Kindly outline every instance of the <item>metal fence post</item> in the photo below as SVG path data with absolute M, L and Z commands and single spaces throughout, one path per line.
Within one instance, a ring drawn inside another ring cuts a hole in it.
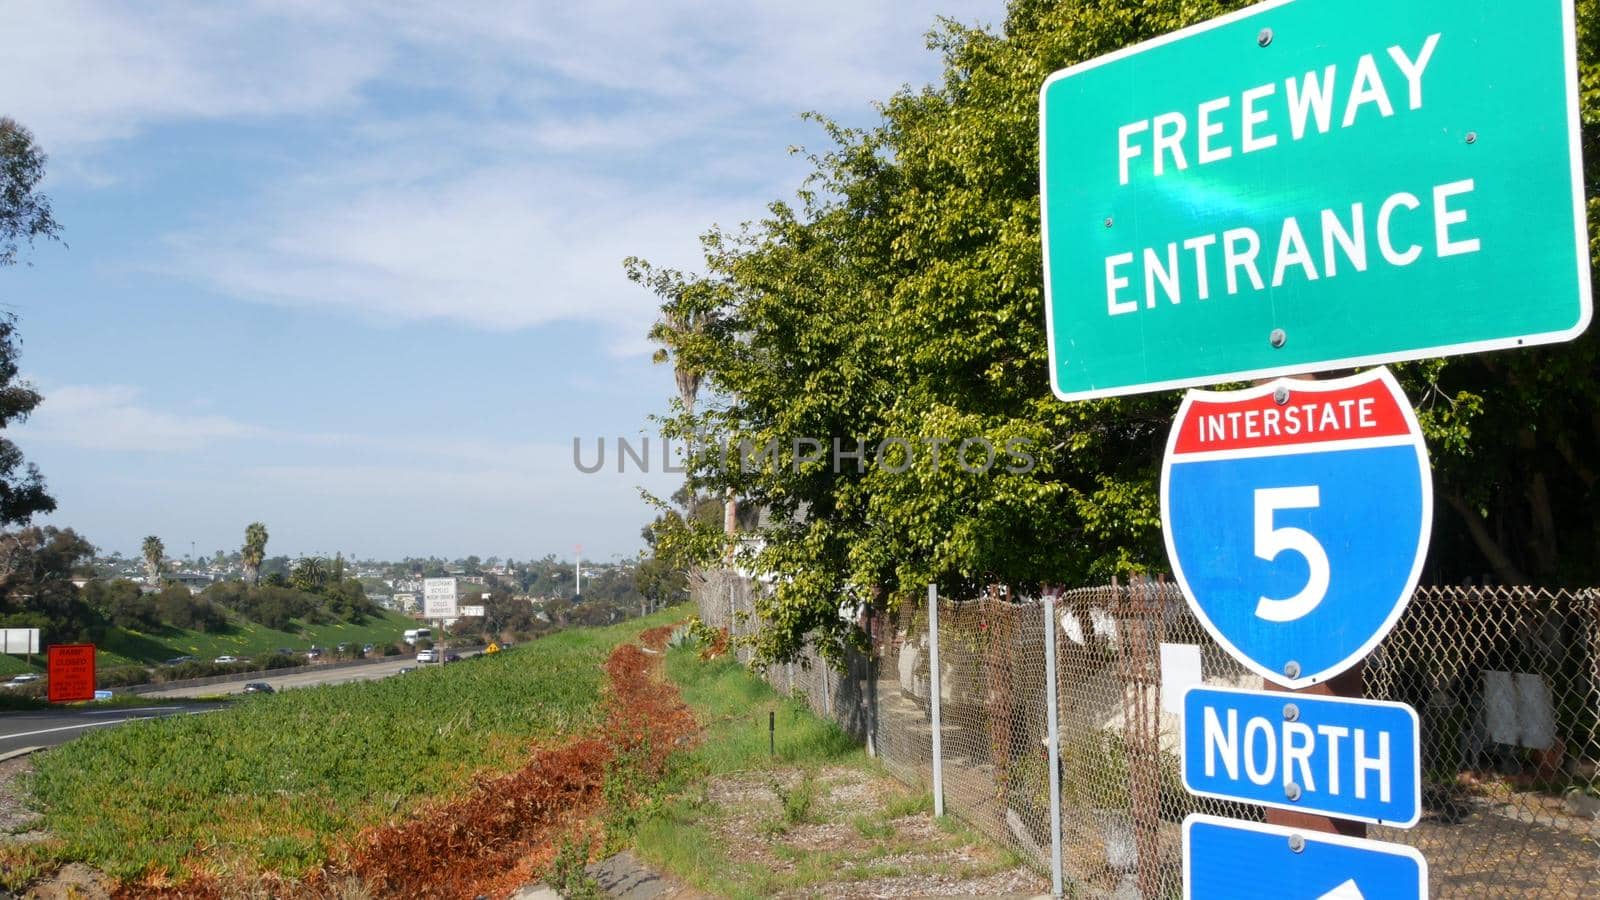
M 929 584 L 928 589 L 930 652 L 929 658 L 930 672 L 930 697 L 932 740 L 932 789 L 935 815 L 942 817 L 944 813 L 944 801 L 942 785 L 941 687 L 940 682 L 938 612 L 938 596 L 936 584 Z
M 823 707 L 825 718 L 833 719 L 833 707 L 831 699 L 830 684 L 833 673 L 832 666 L 819 656 L 819 665 L 822 678 Z
M 1062 864 L 1062 826 L 1060 800 L 1059 733 L 1057 702 L 1057 673 L 1055 639 L 1055 595 L 1046 591 L 1043 600 L 1045 623 L 1044 636 L 1047 715 L 1047 733 L 1050 803 L 1051 855 L 1052 897 L 1062 897 L 1064 892 Z

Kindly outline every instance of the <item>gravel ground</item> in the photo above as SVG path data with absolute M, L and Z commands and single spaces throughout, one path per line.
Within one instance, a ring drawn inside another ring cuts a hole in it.
M 707 787 L 707 802 L 715 811 L 708 821 L 728 859 L 739 864 L 753 864 L 787 876 L 801 871 L 807 858 L 820 854 L 838 854 L 830 878 L 797 886 L 779 897 L 874 898 L 982 896 L 1032 896 L 1047 892 L 1047 882 L 997 849 L 966 834 L 946 832 L 928 813 L 920 812 L 889 819 L 884 812 L 889 802 L 907 797 L 906 789 L 887 777 L 847 767 L 833 767 L 816 772 L 817 798 L 812 815 L 803 823 L 774 828 L 783 819 L 783 806 L 773 780 L 786 793 L 797 791 L 804 775 L 796 769 L 715 777 Z M 856 821 L 862 820 L 891 829 L 877 840 L 865 841 Z
M 0 763 L 0 841 L 13 842 L 38 839 L 43 833 L 31 830 L 31 826 L 40 818 L 39 813 L 27 808 L 23 801 L 21 777 L 32 772 L 31 757 L 23 756 Z

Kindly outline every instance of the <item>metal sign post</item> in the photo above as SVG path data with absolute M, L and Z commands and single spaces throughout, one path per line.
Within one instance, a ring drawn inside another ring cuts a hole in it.
M 929 615 L 929 635 L 930 693 L 932 772 L 932 788 L 935 817 L 942 817 L 944 813 L 941 712 L 942 692 L 939 652 L 938 597 L 937 586 L 929 583 L 927 595 Z

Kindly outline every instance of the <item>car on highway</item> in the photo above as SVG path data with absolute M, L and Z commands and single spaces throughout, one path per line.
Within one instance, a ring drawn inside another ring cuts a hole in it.
M 456 652 L 447 652 L 444 657 L 444 662 L 449 663 L 454 662 L 458 662 L 462 659 Z
M 1 686 L 8 688 L 13 688 L 41 681 L 44 677 L 36 673 L 23 673 L 15 676 Z
M 417 653 L 416 658 L 416 662 L 421 663 L 434 663 L 438 662 L 437 651 L 430 649 L 425 649 Z
M 234 664 L 242 661 L 240 658 L 232 655 L 222 655 L 217 657 L 212 661 L 216 664 Z
M 320 658 L 322 654 L 321 648 L 316 647 L 312 647 L 305 652 L 305 655 L 308 660 L 314 660 Z
M 270 694 L 275 693 L 274 689 L 270 684 L 263 682 L 252 682 L 244 684 L 243 693 L 249 694 L 253 693 Z
M 404 674 L 416 671 L 416 666 L 406 666 L 400 668 L 396 674 Z
M 375 648 L 373 644 L 369 643 L 363 646 L 362 651 L 363 654 L 371 654 Z
M 163 665 L 170 666 L 176 666 L 181 664 L 196 661 L 194 656 L 185 655 L 172 658 L 165 661 Z

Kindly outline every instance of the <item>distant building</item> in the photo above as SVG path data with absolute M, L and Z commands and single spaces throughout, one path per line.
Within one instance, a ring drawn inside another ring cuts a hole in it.
M 177 582 L 187 588 L 193 594 L 199 593 L 217 580 L 210 573 L 183 572 L 169 574 L 166 580 Z
M 420 594 L 415 592 L 397 592 L 391 596 L 392 609 L 407 612 L 420 611 L 421 607 Z

